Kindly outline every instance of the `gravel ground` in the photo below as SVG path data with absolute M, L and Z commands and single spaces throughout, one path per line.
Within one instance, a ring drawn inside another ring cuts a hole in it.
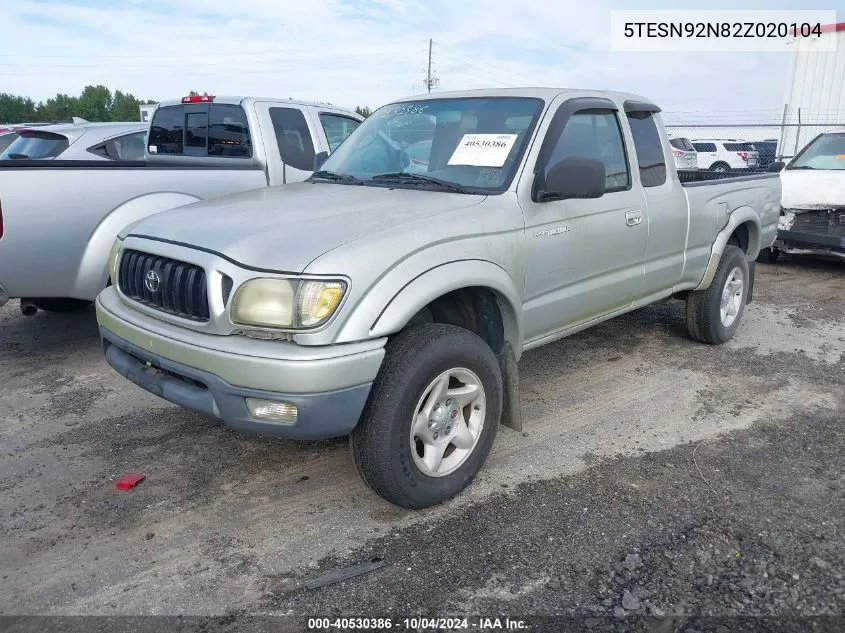
M 23 318 L 14 301 L 0 310 L 0 441 L 4 456 L 0 464 L 0 615 L 215 615 L 215 629 L 234 630 L 251 614 L 286 614 L 564 616 L 543 630 L 600 630 L 661 624 L 655 631 L 844 630 L 845 416 L 845 265 L 809 260 L 787 260 L 774 266 L 759 266 L 755 298 L 734 341 L 719 347 L 695 345 L 684 335 L 682 303 L 663 302 L 526 354 L 520 364 L 525 434 L 502 429 L 487 466 L 471 488 L 450 503 L 417 513 L 400 510 L 373 496 L 357 477 L 345 442 L 291 442 L 240 435 L 149 395 L 109 370 L 98 347 L 93 312 Z M 384 559 L 382 568 L 336 585 L 307 590 L 302 584 L 324 572 L 374 558 Z M 135 470 L 148 478 L 130 493 L 115 492 L 114 479 Z M 157 621 L 166 630 L 184 630 L 194 621 Z M 108 621 L 81 620 L 82 631 Z

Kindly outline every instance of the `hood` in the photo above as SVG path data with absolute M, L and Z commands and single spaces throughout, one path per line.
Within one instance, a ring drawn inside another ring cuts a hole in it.
M 834 207 L 845 207 L 845 170 L 790 170 L 784 169 L 780 173 L 782 187 L 782 195 L 781 206 L 786 209 L 826 209 Z
M 134 225 L 130 234 L 161 238 L 211 250 L 250 267 L 297 273 L 302 272 L 311 261 L 329 251 L 349 243 L 401 225 L 478 205 L 486 196 L 423 190 L 302 182 L 282 186 L 258 189 L 187 205 L 152 216 Z

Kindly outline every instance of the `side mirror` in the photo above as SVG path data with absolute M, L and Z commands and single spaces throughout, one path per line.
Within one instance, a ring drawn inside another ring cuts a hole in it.
M 562 160 L 550 168 L 543 183 L 541 174 L 538 179 L 539 183 L 534 197 L 537 202 L 578 198 L 585 199 L 602 197 L 606 190 L 606 171 L 604 163 L 594 159 L 578 157 L 570 157 Z
M 767 168 L 767 172 L 773 172 L 777 173 L 784 169 L 786 163 L 782 161 L 775 161 L 770 164 Z
M 314 171 L 320 170 L 320 168 L 325 162 L 328 159 L 329 153 L 325 151 L 321 151 L 315 155 L 314 160 Z

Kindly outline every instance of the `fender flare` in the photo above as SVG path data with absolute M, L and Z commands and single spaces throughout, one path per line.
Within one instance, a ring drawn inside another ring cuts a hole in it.
M 737 207 L 729 216 L 727 224 L 718 232 L 711 251 L 711 255 L 704 275 L 700 283 L 693 289 L 696 291 L 708 288 L 714 277 L 724 251 L 730 238 L 739 226 L 746 223 L 750 223 L 749 234 L 749 241 L 747 255 L 750 262 L 755 260 L 760 246 L 760 222 L 758 213 L 749 206 Z
M 122 203 L 102 218 L 91 234 L 80 259 L 73 291 L 75 297 L 93 300 L 108 283 L 107 261 L 110 250 L 120 231 L 129 225 L 152 215 L 201 200 L 198 196 L 178 192 L 158 192 L 151 194 L 143 194 Z
M 393 334 L 401 330 L 413 316 L 434 300 L 450 292 L 470 287 L 488 288 L 496 297 L 503 320 L 505 340 L 510 344 L 518 358 L 522 348 L 523 331 L 520 306 L 519 291 L 511 276 L 500 266 L 485 260 L 459 260 L 445 263 L 421 272 L 401 285 L 383 279 L 379 284 L 375 285 L 357 305 L 341 330 L 339 340 L 360 340 L 366 338 L 379 338 Z M 391 299 L 385 303 L 383 297 L 389 293 Z

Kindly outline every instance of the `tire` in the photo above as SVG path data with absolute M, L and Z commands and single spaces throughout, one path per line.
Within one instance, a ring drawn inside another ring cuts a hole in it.
M 700 342 L 711 344 L 721 344 L 731 339 L 738 328 L 747 299 L 750 281 L 749 266 L 745 252 L 737 246 L 727 245 L 712 281 L 707 289 L 692 292 L 687 296 L 686 313 L 686 324 L 690 337 Z M 728 303 L 727 314 L 723 314 L 722 305 L 726 298 Z M 732 291 L 727 290 L 728 283 L 732 283 Z
M 769 264 L 773 264 L 777 262 L 780 252 L 773 248 L 765 248 L 760 250 L 756 261 L 759 263 Z
M 715 172 L 722 173 L 730 171 L 730 167 L 727 163 L 721 162 L 717 162 L 710 166 L 709 170 Z
M 421 509 L 445 501 L 465 489 L 480 471 L 493 445 L 502 414 L 503 390 L 501 371 L 492 349 L 478 336 L 462 328 L 431 322 L 402 332 L 388 342 L 385 360 L 372 388 L 360 422 L 350 436 L 351 450 L 360 475 L 371 489 L 389 502 L 406 509 Z M 468 395 L 468 385 L 481 386 L 474 396 Z M 438 392 L 436 385 L 450 385 L 445 393 Z M 442 445 L 445 451 L 441 461 L 435 456 Z M 465 394 L 456 390 L 460 385 L 453 378 L 460 378 Z M 448 384 L 441 381 L 444 375 L 451 376 Z M 428 451 L 432 451 L 430 462 L 424 462 Z M 437 465 L 438 470 L 432 470 L 426 464 Z M 452 442 L 453 438 L 462 445 L 462 449 Z
M 93 302 L 90 301 L 71 298 L 41 298 L 33 300 L 34 304 L 40 309 L 45 311 L 57 313 L 65 313 L 77 311 L 85 308 Z

